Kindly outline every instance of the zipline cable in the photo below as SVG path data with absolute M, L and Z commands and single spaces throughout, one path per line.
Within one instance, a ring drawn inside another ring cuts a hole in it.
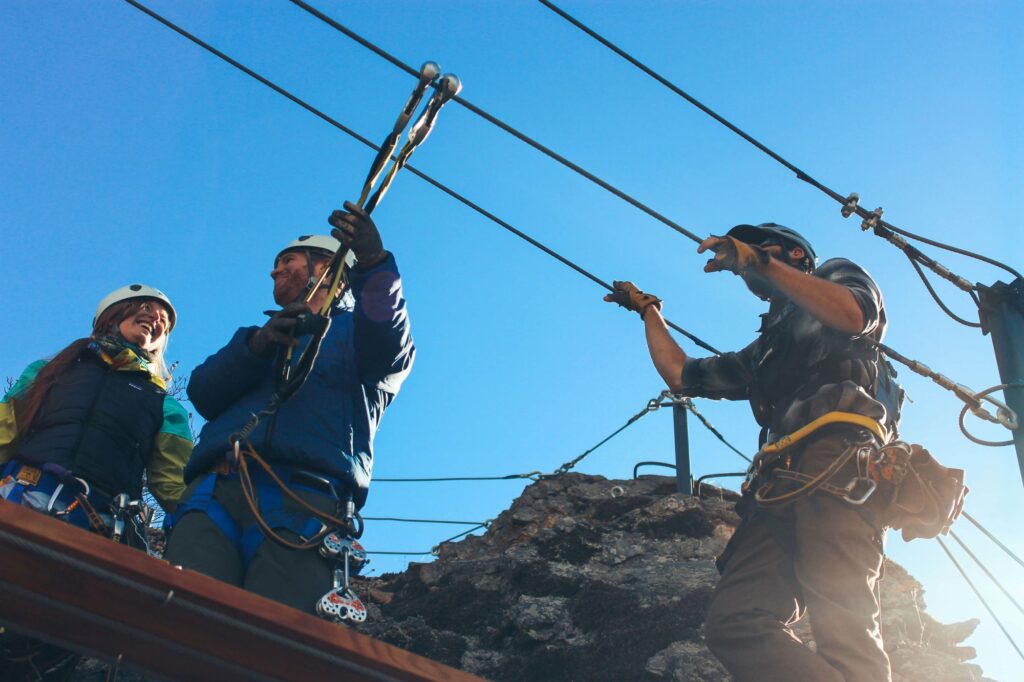
M 264 77 L 135 0 L 123 0 L 195 44 L 221 59 L 266 86 L 278 93 L 375 151 L 379 152 L 380 148 L 368 139 Z M 611 285 L 483 208 L 462 195 L 410 165 L 405 165 L 406 170 L 534 246 L 609 291 L 615 290 Z M 716 355 L 722 354 L 717 349 L 669 320 L 665 320 L 668 326 L 684 336 L 700 347 Z
M 674 230 L 699 244 L 704 240 L 700 237 L 616 187 L 605 181 L 558 153 L 463 98 L 457 96 L 453 100 L 468 110 L 585 178 Z M 288 0 L 290 2 L 384 59 L 393 65 L 411 75 L 418 76 L 418 72 L 411 66 L 302 0 Z
M 1024 654 L 1015 641 L 971 580 L 940 537 L 935 537 L 937 541 L 957 569 L 1007 638 L 1020 657 L 1024 660 Z
M 1009 592 L 978 558 L 954 532 L 950 529 L 949 534 L 961 547 L 968 555 L 1000 590 L 1009 601 L 1024 615 L 1024 609 Z
M 962 515 L 965 518 L 992 541 L 1008 555 L 1020 565 L 1024 568 L 1024 561 L 999 540 L 967 512 L 963 510 Z
M 901 249 L 913 263 L 922 262 L 961 288 L 966 288 L 977 304 L 977 299 L 970 284 L 896 236 L 882 234 L 880 224 L 896 232 L 905 233 L 880 219 L 881 210 L 871 213 L 856 205 L 855 195 L 844 197 L 818 182 L 774 152 L 612 44 L 545 0 L 539 0 L 544 4 L 661 82 L 673 89 L 719 121 L 795 172 L 797 176 L 824 191 L 842 204 L 844 217 L 855 212 L 865 217 L 865 225 L 872 224 L 876 232 Z M 453 100 L 518 138 L 654 217 L 698 243 L 702 242 L 701 238 L 664 217 L 561 156 L 456 95 Z M 288 0 L 292 3 L 412 76 L 419 78 L 420 72 L 383 49 L 302 0 Z M 549 249 L 482 208 L 433 180 L 410 168 L 417 175 L 458 200 L 609 290 L 609 285 Z M 667 325 L 716 355 L 721 353 L 672 323 L 666 320 Z M 982 418 L 980 402 L 972 397 L 967 398 L 953 390 L 955 394 L 970 405 L 972 410 Z M 971 326 L 977 326 L 956 316 L 940 301 L 940 305 L 953 319 Z M 967 253 L 1001 266 L 1016 274 L 1014 269 L 968 251 Z M 925 367 L 921 363 L 907 364 L 914 372 L 916 367 Z M 895 352 L 892 357 L 897 359 L 905 357 Z M 1004 424 L 996 419 L 987 419 Z M 932 290 L 926 279 L 925 284 Z
M 295 103 L 378 153 L 380 147 L 306 102 L 193 35 L 135 0 L 123 0 L 194 43 Z M 408 171 L 561 262 L 609 291 L 613 291 L 612 286 L 591 273 L 440 182 L 411 166 L 406 166 Z M 965 388 L 932 371 L 924 365 L 898 353 L 884 344 L 876 344 L 880 350 L 917 373 L 930 372 L 923 375 L 955 394 L 962 400 L 971 404 L 971 409 L 980 417 L 1008 427 L 1008 422 L 1016 422 L 1016 416 L 1000 402 L 998 417 L 992 417 L 980 407 L 980 401 L 972 394 L 965 394 Z M 691 340 L 695 344 L 716 355 L 722 354 L 717 349 L 669 320 L 665 320 L 667 326 Z M 989 396 L 988 401 L 997 404 Z
M 729 129 L 795 174 L 797 178 L 811 185 L 845 206 L 850 205 L 851 196 L 845 197 L 818 181 L 771 149 L 640 61 L 548 0 L 537 0 L 544 6 L 621 57 L 646 74 Z M 879 218 L 876 222 L 880 226 L 893 232 L 924 243 L 988 263 L 1004 270 L 1018 278 L 1023 277 L 1017 270 L 1001 262 L 983 255 L 925 237 L 897 227 Z M 858 206 L 855 201 L 850 213 L 855 213 L 866 220 L 870 220 L 874 214 Z

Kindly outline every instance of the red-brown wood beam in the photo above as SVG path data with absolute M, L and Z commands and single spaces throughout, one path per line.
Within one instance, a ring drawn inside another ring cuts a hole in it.
M 191 571 L 177 569 L 166 562 L 5 501 L 0 501 L 0 621 L 12 628 L 109 661 L 122 657 L 123 665 L 175 680 L 375 680 L 481 682 L 478 678 Z

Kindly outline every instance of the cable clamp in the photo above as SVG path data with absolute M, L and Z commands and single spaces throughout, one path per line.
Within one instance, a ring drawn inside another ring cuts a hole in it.
M 859 209 L 859 196 L 855 191 L 847 197 L 845 202 L 841 209 L 842 218 L 848 218 Z
M 882 207 L 878 207 L 867 216 L 862 222 L 861 229 L 865 231 L 869 230 L 877 230 L 884 212 Z

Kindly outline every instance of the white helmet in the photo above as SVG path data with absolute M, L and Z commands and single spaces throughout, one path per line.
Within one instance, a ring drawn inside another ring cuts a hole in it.
M 330 257 L 334 255 L 341 246 L 341 243 L 331 235 L 302 235 L 290 243 L 279 252 L 275 258 L 275 261 L 287 252 L 296 251 L 304 252 L 305 251 L 313 252 Z M 351 251 L 346 256 L 345 263 L 351 267 L 354 263 L 354 257 Z M 308 264 L 312 267 L 312 263 Z
M 117 303 L 140 298 L 155 299 L 160 301 L 167 307 L 169 318 L 168 334 L 173 328 L 176 321 L 176 312 L 168 297 L 162 291 L 144 284 L 131 284 L 115 290 L 101 300 L 96 310 L 93 321 L 93 325 L 108 308 Z

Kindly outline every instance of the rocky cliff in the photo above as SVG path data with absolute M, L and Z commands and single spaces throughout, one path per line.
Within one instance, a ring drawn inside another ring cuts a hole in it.
M 717 577 L 714 560 L 736 527 L 732 493 L 706 487 L 702 499 L 675 494 L 674 478 L 648 477 L 633 481 L 615 481 L 579 473 L 533 483 L 482 535 L 444 545 L 436 562 L 412 565 L 404 572 L 361 581 L 357 589 L 367 600 L 371 617 L 358 630 L 423 655 L 492 680 L 514 681 L 730 680 L 729 676 L 706 647 L 701 634 L 704 614 Z M 974 656 L 973 648 L 958 646 L 975 628 L 977 621 L 943 625 L 926 613 L 922 586 L 897 565 L 887 561 L 882 589 L 884 635 L 897 682 L 983 680 L 980 667 L 966 662 Z M 801 636 L 813 648 L 809 629 L 805 624 Z

